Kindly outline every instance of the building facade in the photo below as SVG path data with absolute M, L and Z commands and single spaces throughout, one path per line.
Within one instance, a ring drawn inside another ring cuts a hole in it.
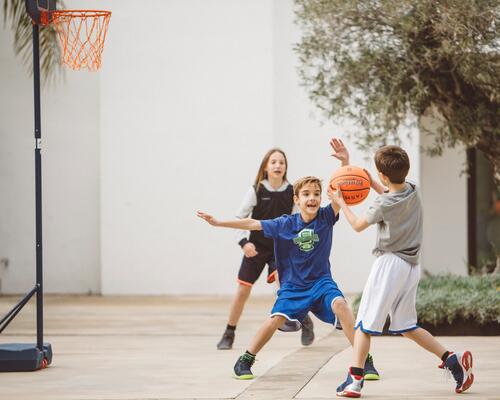
M 299 81 L 293 46 L 301 35 L 294 22 L 292 0 L 212 0 L 147 0 L 141 3 L 141 16 L 132 0 L 72 2 L 71 8 L 110 9 L 113 13 L 105 46 L 102 69 L 97 73 L 66 71 L 62 80 L 42 91 L 42 131 L 45 286 L 48 293 L 149 294 L 197 294 L 224 295 L 233 293 L 241 255 L 233 231 L 213 229 L 196 218 L 196 210 L 205 210 L 223 218 L 231 218 L 253 180 L 262 157 L 269 147 L 279 146 L 288 154 L 290 180 L 306 175 L 317 175 L 326 181 L 338 165 L 331 157 L 328 142 L 331 136 L 347 137 L 347 132 L 356 133 L 356 124 L 335 125 L 325 120 L 311 104 Z M 34 246 L 33 101 L 32 80 L 12 48 L 12 32 L 3 25 L 0 37 L 0 182 L 3 187 L 0 208 L 0 293 L 24 293 L 34 282 L 35 251 Z M 461 172 L 467 157 L 464 151 L 448 151 L 440 158 L 428 159 L 418 151 L 429 139 L 414 131 L 404 145 L 409 150 L 412 166 L 409 178 L 421 185 L 425 216 L 422 268 L 432 273 L 448 272 L 466 274 L 469 259 L 467 178 Z M 358 235 L 342 220 L 335 229 L 331 259 L 333 274 L 345 292 L 361 291 L 373 260 L 371 252 L 375 238 L 375 227 Z M 369 156 L 351 146 L 352 163 L 375 170 Z M 261 281 L 254 290 L 262 295 L 273 291 Z M 362 214 L 374 197 L 372 193 L 367 201 L 355 209 Z

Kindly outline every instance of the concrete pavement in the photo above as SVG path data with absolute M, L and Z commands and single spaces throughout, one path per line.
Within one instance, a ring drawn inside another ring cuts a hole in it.
M 277 333 L 260 354 L 254 368 L 257 379 L 253 381 L 239 381 L 232 378 L 232 366 L 268 313 L 273 302 L 273 297 L 252 297 L 238 327 L 234 350 L 218 351 L 215 346 L 225 326 L 229 299 L 224 297 L 132 297 L 46 296 L 45 313 L 45 338 L 54 348 L 54 363 L 47 369 L 34 372 L 0 374 L 0 400 L 104 400 L 201 399 L 335 399 L 335 388 L 344 377 L 350 358 L 350 348 L 342 333 L 315 319 L 316 342 L 310 347 L 300 346 L 300 333 Z M 367 383 L 362 396 L 367 399 L 455 399 L 463 396 L 467 399 L 500 399 L 500 385 L 497 377 L 500 354 L 500 337 L 444 337 L 439 339 L 450 349 L 471 349 L 475 358 L 475 385 L 463 395 L 454 395 L 454 384 L 437 366 L 437 359 L 402 337 L 381 337 L 373 339 L 373 352 L 375 362 L 382 375 L 382 381 Z M 29 304 L 0 337 L 0 343 L 34 342 L 34 304 Z M 0 297 L 0 316 L 18 301 L 13 297 Z

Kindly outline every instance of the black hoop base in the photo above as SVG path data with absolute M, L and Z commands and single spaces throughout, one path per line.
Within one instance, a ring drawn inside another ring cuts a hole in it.
M 0 344 L 0 372 L 12 372 L 35 371 L 47 367 L 52 361 L 52 346 L 48 343 L 43 343 L 43 351 L 38 350 L 37 344 L 12 343 L 14 344 Z

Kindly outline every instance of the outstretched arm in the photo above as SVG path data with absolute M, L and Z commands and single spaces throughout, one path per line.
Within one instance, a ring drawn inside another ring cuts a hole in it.
M 216 220 L 213 216 L 197 210 L 197 216 L 203 219 L 211 225 L 213 226 L 220 227 L 233 228 L 247 230 L 262 230 L 262 226 L 260 221 L 250 218 L 246 218 L 235 220 L 226 221 L 222 221 Z
M 336 190 L 332 192 L 332 205 L 337 203 L 337 207 L 341 208 L 346 218 L 352 227 L 356 232 L 360 232 L 367 228 L 370 225 L 366 219 L 361 217 L 357 217 L 352 211 L 343 198 L 340 188 L 337 186 Z

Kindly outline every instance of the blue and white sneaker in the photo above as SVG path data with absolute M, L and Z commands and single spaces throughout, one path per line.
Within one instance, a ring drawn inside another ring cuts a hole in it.
M 351 373 L 351 369 L 349 369 L 346 380 L 337 388 L 336 393 L 337 396 L 342 397 L 357 398 L 361 397 L 361 390 L 363 386 L 364 380 L 363 376 L 355 375 Z
M 468 389 L 472 385 L 474 380 L 474 376 L 472 372 L 473 362 L 472 355 L 470 351 L 464 351 L 462 354 L 458 353 L 450 353 L 446 360 L 438 367 L 450 371 L 453 377 L 456 382 L 456 393 L 461 393 Z

